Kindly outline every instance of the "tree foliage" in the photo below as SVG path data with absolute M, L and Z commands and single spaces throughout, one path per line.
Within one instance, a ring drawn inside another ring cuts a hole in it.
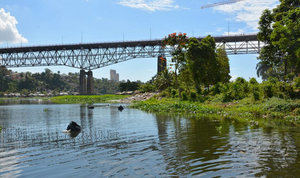
M 128 82 L 122 82 L 119 84 L 119 88 L 121 92 L 126 91 L 134 91 L 139 89 L 140 85 L 141 82 L 132 82 L 129 80 L 126 81 Z
M 207 36 L 199 42 L 196 38 L 190 39 L 187 51 L 187 65 L 193 79 L 195 83 L 195 87 L 199 93 L 201 85 L 208 86 L 215 84 L 219 82 L 228 82 L 230 78 L 229 73 L 230 72 L 229 67 L 229 60 L 226 53 L 223 49 L 217 49 L 216 51 L 216 46 L 214 38 L 210 36 Z
M 229 81 L 231 77 L 229 74 L 230 72 L 229 59 L 226 53 L 225 49 L 221 48 L 218 48 L 217 51 L 217 62 L 218 68 L 217 75 L 217 82 L 229 82 Z
M 257 69 L 265 69 L 258 72 L 265 79 L 271 76 L 275 77 L 281 80 L 284 80 L 288 78 L 292 78 L 300 73 L 300 60 L 299 56 L 300 46 L 300 15 L 299 0 L 280 0 L 280 4 L 276 8 L 271 11 L 269 10 L 265 10 L 262 15 L 259 22 L 259 28 L 258 39 L 266 44 L 261 50 L 259 58 L 261 61 L 258 65 Z
M 170 97 L 178 96 L 182 98 L 190 97 L 194 100 L 197 98 L 195 93 L 202 93 L 203 87 L 207 88 L 219 82 L 225 83 L 229 81 L 230 77 L 229 61 L 225 49 L 216 49 L 216 44 L 214 38 L 210 36 L 205 37 L 200 41 L 195 38 L 187 38 L 186 34 L 178 33 L 180 34 L 173 33 L 163 40 L 163 45 L 173 48 L 172 53 L 172 59 L 175 64 L 175 71 L 171 70 L 167 70 L 162 72 L 153 78 L 151 82 L 147 82 L 147 84 L 141 86 L 142 91 L 146 91 L 153 90 L 153 87 L 150 87 L 151 83 L 158 91 L 168 90 Z

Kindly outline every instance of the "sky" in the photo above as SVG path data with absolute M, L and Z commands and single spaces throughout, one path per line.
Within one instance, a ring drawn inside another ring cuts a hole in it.
M 271 9 L 275 7 L 279 4 L 278 0 L 241 0 L 235 3 L 202 9 L 201 7 L 210 4 L 224 1 L 222 0 L 209 0 L 205 1 L 193 0 L 0 0 L 0 48 L 16 46 L 23 46 L 79 43 L 102 42 L 123 41 L 155 39 L 161 39 L 173 32 L 181 32 L 186 33 L 190 36 L 201 37 L 209 35 L 215 36 L 226 35 L 250 34 L 258 32 L 258 23 L 260 15 L 264 9 Z M 95 70 L 93 72 L 95 78 L 109 78 L 109 69 L 115 69 L 119 73 L 121 80 L 140 80 L 144 82 L 149 80 L 157 73 L 157 58 L 150 59 L 135 59 Z M 255 68 L 258 61 L 257 55 L 233 55 L 229 56 L 230 62 L 230 68 L 232 79 L 239 77 L 243 77 L 247 80 L 252 77 L 257 77 Z M 78 69 L 62 66 L 58 67 L 47 67 L 55 72 L 60 71 L 61 73 L 78 72 Z M 12 70 L 22 72 L 28 71 L 33 72 L 40 72 L 44 71 L 45 67 L 28 67 L 26 68 L 11 68 Z M 237 1 L 235 0 L 224 0 L 227 1 Z

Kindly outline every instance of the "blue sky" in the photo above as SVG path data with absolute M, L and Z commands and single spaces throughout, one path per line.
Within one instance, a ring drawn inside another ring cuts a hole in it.
M 244 34 L 257 32 L 257 22 L 262 11 L 267 8 L 273 8 L 278 4 L 278 0 L 244 0 L 228 5 L 218 6 L 213 8 L 201 9 L 201 6 L 221 1 L 223 0 L 209 0 L 205 1 L 193 0 L 79 0 L 0 0 L 0 47 L 10 46 L 79 43 L 116 41 L 131 40 L 135 40 L 150 39 L 150 30 L 151 32 L 151 38 L 162 38 L 170 33 L 177 32 L 186 32 L 188 36 L 227 35 L 229 26 L 230 34 Z M 135 59 L 133 60 L 94 70 L 94 76 L 97 78 L 109 78 L 109 69 L 116 69 L 120 75 L 120 79 L 125 79 L 147 81 L 156 73 L 156 59 Z M 230 60 L 231 74 L 233 78 L 240 76 L 248 79 L 251 77 L 257 77 L 255 67 L 257 62 L 256 55 L 238 55 L 234 56 L 229 56 Z M 61 71 L 62 73 L 75 72 L 79 71 L 76 69 L 65 67 L 49 67 L 54 71 Z M 22 71 L 41 72 L 45 68 L 38 68 L 14 68 L 15 71 Z

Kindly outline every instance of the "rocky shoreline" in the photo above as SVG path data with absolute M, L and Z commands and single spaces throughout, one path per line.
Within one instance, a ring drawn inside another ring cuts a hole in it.
M 135 94 L 129 97 L 123 99 L 117 100 L 111 100 L 111 102 L 123 103 L 128 104 L 129 104 L 136 101 L 143 101 L 147 100 L 155 95 L 160 94 L 157 92 L 153 92 L 155 93 L 141 93 Z

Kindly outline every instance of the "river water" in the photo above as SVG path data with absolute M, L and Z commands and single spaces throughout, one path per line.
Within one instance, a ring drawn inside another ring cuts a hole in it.
M 300 175 L 300 130 L 295 128 L 287 129 L 255 128 L 242 124 L 230 122 L 226 123 L 205 119 L 197 119 L 150 114 L 139 110 L 126 108 L 123 112 L 119 112 L 116 105 L 98 105 L 93 111 L 84 106 L 76 105 L 25 104 L 18 104 L 14 105 L 0 105 L 0 124 L 2 128 L 0 135 L 0 177 L 102 177 L 113 176 L 118 177 L 123 176 L 136 177 L 147 176 L 151 177 L 180 176 L 196 176 L 210 177 L 219 176 L 223 177 L 250 176 L 285 176 L 296 177 Z M 75 138 L 63 132 L 71 120 L 82 126 L 82 131 Z

